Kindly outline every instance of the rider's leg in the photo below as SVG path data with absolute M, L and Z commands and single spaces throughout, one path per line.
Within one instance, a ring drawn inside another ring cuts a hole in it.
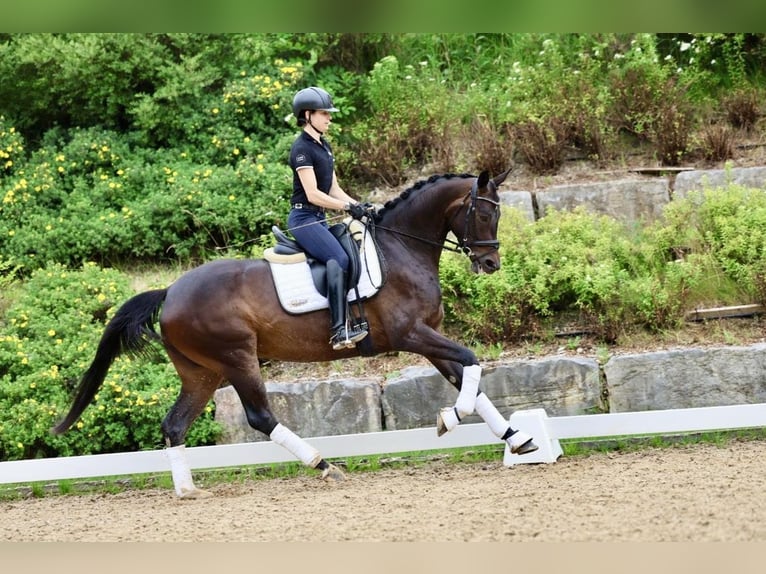
M 330 344 L 337 350 L 354 347 L 356 343 L 367 335 L 367 331 L 357 326 L 349 328 L 347 324 L 348 313 L 346 275 L 350 264 L 348 256 L 336 237 L 328 229 L 324 214 L 310 211 L 293 209 L 288 218 L 291 232 L 303 249 L 313 258 L 327 265 L 328 303 L 330 309 L 331 329 Z
M 335 259 L 330 259 L 326 265 L 326 270 L 328 289 L 328 303 L 330 308 L 331 324 L 331 336 L 330 343 L 335 350 L 353 347 L 359 341 L 366 337 L 369 332 L 357 326 L 349 327 L 347 323 L 347 300 L 346 273 Z

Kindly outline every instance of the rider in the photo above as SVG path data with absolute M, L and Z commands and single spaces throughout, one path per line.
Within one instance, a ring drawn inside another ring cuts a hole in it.
M 365 208 L 346 193 L 338 183 L 334 168 L 334 160 L 331 148 L 324 136 L 331 122 L 331 114 L 338 111 L 333 105 L 330 95 L 323 89 L 316 87 L 308 87 L 297 92 L 293 100 L 293 112 L 302 131 L 292 145 L 289 162 L 293 172 L 292 208 L 288 218 L 288 225 L 295 239 L 310 256 L 326 264 L 329 303 L 331 320 L 331 334 L 330 343 L 334 350 L 353 347 L 369 333 L 358 325 L 347 327 L 347 275 L 349 268 L 349 258 L 340 243 L 329 230 L 325 214 L 326 209 L 346 211 L 359 220 L 365 215 Z

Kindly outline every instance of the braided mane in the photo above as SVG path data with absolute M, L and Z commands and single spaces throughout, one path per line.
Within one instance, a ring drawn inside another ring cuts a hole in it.
M 384 215 L 409 199 L 413 193 L 418 191 L 424 187 L 442 179 L 463 178 L 471 178 L 476 176 L 468 173 L 456 174 L 448 173 L 441 175 L 432 175 L 426 180 L 419 181 L 407 189 L 400 193 L 400 195 L 386 202 L 382 208 L 376 213 L 375 220 L 378 223 Z

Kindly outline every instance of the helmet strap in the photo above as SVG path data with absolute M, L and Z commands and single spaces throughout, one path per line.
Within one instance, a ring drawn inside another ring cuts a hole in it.
M 308 117 L 304 120 L 306 121 L 306 125 L 308 125 L 318 134 L 319 134 L 320 138 L 324 136 L 324 132 L 321 131 L 316 128 L 311 121 L 311 117 L 312 111 L 310 110 L 306 110 L 308 113 Z

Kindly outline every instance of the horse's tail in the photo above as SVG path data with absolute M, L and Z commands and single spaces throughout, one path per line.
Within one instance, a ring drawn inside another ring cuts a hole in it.
M 116 358 L 123 353 L 140 354 L 151 339 L 160 339 L 154 327 L 159 315 L 160 308 L 166 297 L 167 289 L 161 289 L 144 292 L 133 297 L 122 305 L 107 325 L 99 343 L 95 356 L 90 366 L 84 374 L 75 392 L 73 403 L 64 419 L 50 430 L 55 434 L 61 434 L 67 431 L 78 419 L 93 399 L 104 380 L 111 365 Z

